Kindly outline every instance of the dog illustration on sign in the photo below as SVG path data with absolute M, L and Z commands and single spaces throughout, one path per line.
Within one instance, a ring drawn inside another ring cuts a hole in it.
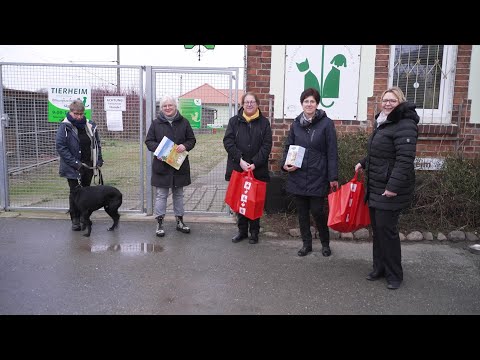
M 330 98 L 334 99 L 339 97 L 340 83 L 340 71 L 339 67 L 342 66 L 347 67 L 346 57 L 342 54 L 335 55 L 330 62 L 333 66 L 323 82 L 324 62 L 324 50 L 325 46 L 322 46 L 322 56 L 321 77 L 320 82 L 316 75 L 311 71 L 308 58 L 306 58 L 304 62 L 296 63 L 297 69 L 301 72 L 306 72 L 304 78 L 304 89 L 310 88 L 314 88 L 319 92 L 321 105 L 326 108 L 333 106 L 334 102 L 328 105 L 323 103 L 323 98 Z

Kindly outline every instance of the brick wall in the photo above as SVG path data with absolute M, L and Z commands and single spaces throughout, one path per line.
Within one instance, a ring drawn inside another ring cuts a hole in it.
M 465 158 L 472 158 L 480 154 L 480 124 L 470 124 L 470 101 L 468 97 L 468 88 L 472 45 L 459 45 L 458 49 L 452 113 L 452 124 L 446 125 L 419 125 L 419 140 L 417 150 L 417 157 L 434 157 L 443 156 L 450 152 L 461 152 Z M 273 145 L 270 160 L 270 170 L 273 175 L 279 175 L 281 172 L 279 163 L 283 153 L 283 144 L 292 120 L 288 119 L 273 119 L 273 114 L 269 114 L 269 102 L 271 102 L 272 113 L 275 99 L 269 94 L 270 88 L 271 60 L 271 45 L 247 45 L 247 52 L 246 91 L 256 92 L 261 102 L 260 109 L 264 115 L 270 118 L 273 132 Z M 367 115 L 368 121 L 363 122 L 348 120 L 334 120 L 337 133 L 365 131 L 371 132 L 374 116 L 379 110 L 378 106 L 381 94 L 388 86 L 388 71 L 390 51 L 390 45 L 377 45 L 376 50 L 375 73 L 373 96 L 367 99 Z

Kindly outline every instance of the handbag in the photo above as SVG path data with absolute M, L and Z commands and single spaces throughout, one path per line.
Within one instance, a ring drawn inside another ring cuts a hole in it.
M 364 179 L 360 180 L 358 178 L 358 171 L 356 171 L 354 176 L 350 181 L 343 185 L 336 191 L 329 194 L 328 199 L 329 214 L 328 215 L 327 226 L 334 230 L 341 232 L 352 232 L 370 225 L 370 218 L 368 206 L 364 201 L 365 192 Z
M 225 197 L 225 203 L 228 204 L 233 211 L 242 215 L 252 220 L 262 217 L 264 208 L 266 195 L 266 182 L 255 179 L 252 170 L 241 172 L 233 170 L 229 183 Z

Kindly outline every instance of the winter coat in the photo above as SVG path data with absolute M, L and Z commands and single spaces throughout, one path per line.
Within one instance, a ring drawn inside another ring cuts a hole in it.
M 166 136 L 176 144 L 183 144 L 187 151 L 191 151 L 194 147 L 196 143 L 196 139 L 192 128 L 188 120 L 178 112 L 171 124 L 161 112 L 159 116 L 153 120 L 147 133 L 145 143 L 147 147 L 151 152 L 155 151 L 164 136 Z M 167 188 L 178 187 L 183 187 L 191 184 L 190 168 L 189 161 L 188 154 L 178 171 L 167 163 L 153 156 L 152 165 L 151 186 Z
M 80 141 L 77 129 L 66 117 L 60 124 L 56 134 L 56 150 L 60 157 L 59 175 L 68 179 L 80 179 L 81 176 L 79 170 L 81 167 L 81 150 Z M 86 126 L 85 125 L 86 132 L 90 139 L 91 147 L 91 159 L 92 167 L 96 168 L 93 173 L 97 172 L 96 167 L 101 167 L 103 163 L 100 138 L 97 129 L 97 125 L 92 121 L 87 119 Z
M 338 180 L 338 157 L 337 140 L 335 128 L 333 121 L 329 118 L 323 110 L 317 109 L 310 125 L 303 127 L 300 122 L 303 113 L 296 117 L 291 125 L 289 133 L 285 143 L 283 158 L 281 165 L 281 170 L 287 172 L 283 168 L 290 145 L 298 145 L 305 148 L 305 153 L 301 167 L 294 171 L 288 173 L 286 188 L 287 192 L 295 195 L 323 197 L 329 194 L 330 182 Z
M 255 165 L 253 173 L 255 178 L 262 181 L 269 182 L 270 178 L 268 166 L 268 161 L 272 146 L 272 132 L 269 120 L 263 116 L 260 110 L 259 117 L 248 122 L 243 116 L 243 107 L 241 107 L 237 115 L 230 118 L 223 140 L 224 147 L 228 154 L 225 177 L 225 180 L 229 181 L 233 170 L 244 172 L 240 165 L 240 159 Z
M 365 197 L 370 207 L 385 210 L 400 210 L 409 206 L 414 195 L 415 177 L 414 164 L 418 132 L 419 117 L 415 110 L 416 106 L 412 103 L 404 102 L 395 107 L 384 122 L 378 128 L 375 121 L 375 129 L 369 138 L 367 156 L 359 162 L 366 169 L 367 181 L 367 192 Z M 385 189 L 398 194 L 392 197 L 381 196 Z M 378 119 L 378 113 L 374 119 Z

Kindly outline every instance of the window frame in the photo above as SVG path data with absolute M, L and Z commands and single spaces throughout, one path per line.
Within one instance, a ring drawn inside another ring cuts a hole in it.
M 456 62 L 458 47 L 457 45 L 443 45 L 443 52 L 440 75 L 441 79 L 439 93 L 438 107 L 434 109 L 423 108 L 417 107 L 416 111 L 420 118 L 420 124 L 451 124 L 454 90 L 455 76 Z M 389 87 L 395 86 L 394 81 L 395 51 L 397 46 L 406 46 L 404 45 L 390 45 L 390 53 L 388 77 L 388 81 Z

